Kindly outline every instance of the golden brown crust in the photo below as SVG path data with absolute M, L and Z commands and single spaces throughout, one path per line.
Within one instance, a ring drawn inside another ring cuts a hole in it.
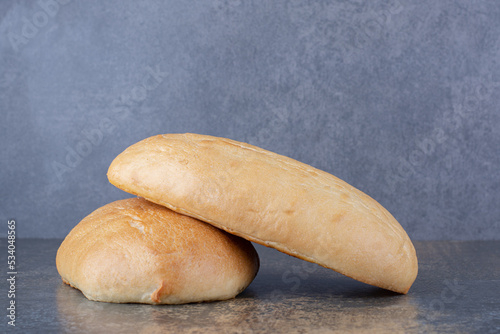
M 123 303 L 173 304 L 229 299 L 235 296 L 249 285 L 255 276 L 259 265 L 257 253 L 250 242 L 224 232 L 196 219 L 179 214 L 164 207 L 139 198 L 134 198 L 114 202 L 99 208 L 81 221 L 68 235 L 59 248 L 56 259 L 57 268 L 64 282 L 82 291 L 89 300 Z
M 222 138 L 192 134 L 170 134 L 151 137 L 129 147 L 113 161 L 108 171 L 108 177 L 111 183 L 121 189 L 167 207 L 173 210 L 202 220 L 231 233 L 308 261 L 316 263 L 363 282 L 401 293 L 406 293 L 416 278 L 418 267 L 415 250 L 411 241 L 401 226 L 387 210 L 369 196 L 330 174 L 294 160 L 244 143 Z

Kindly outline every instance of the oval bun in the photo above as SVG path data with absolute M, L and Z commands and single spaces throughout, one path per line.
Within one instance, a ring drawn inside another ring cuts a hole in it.
M 402 226 L 387 210 L 374 199 L 333 175 L 293 159 L 244 143 L 224 138 L 193 134 L 166 134 L 148 138 L 131 146 L 115 158 L 108 170 L 108 180 L 120 189 L 142 197 L 180 213 L 188 215 L 209 223 L 228 232 L 308 261 L 316 263 L 362 282 L 400 293 L 407 293 L 418 274 L 418 262 L 414 246 Z
M 56 262 L 57 268 L 64 282 L 80 290 L 89 300 L 120 303 L 172 304 L 231 299 L 244 290 L 252 281 L 257 273 L 259 266 L 258 255 L 250 242 L 225 232 L 198 220 L 175 212 L 140 198 L 133 198 L 113 202 L 98 209 L 85 218 L 70 232 L 61 245 L 57 253 Z

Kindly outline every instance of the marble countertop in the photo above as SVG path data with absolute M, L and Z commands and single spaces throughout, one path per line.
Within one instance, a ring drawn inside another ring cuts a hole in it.
M 441 241 L 415 242 L 419 261 L 419 275 L 408 295 L 400 295 L 361 283 L 321 267 L 257 245 L 261 261 L 259 274 L 249 288 L 236 298 L 228 301 L 172 306 L 157 306 L 133 304 L 112 304 L 89 301 L 78 291 L 63 284 L 55 267 L 56 252 L 62 240 L 18 239 L 16 243 L 16 329 L 24 333 L 171 333 L 340 333 L 345 332 L 368 333 L 500 333 L 500 241 L 445 242 Z M 4 238 L 0 243 L 4 273 L 7 278 L 7 243 Z M 6 306 L 10 302 L 5 300 L 2 304 L 2 328 L 9 330 Z M 5 298 L 9 289 L 9 283 L 3 278 L 0 292 Z

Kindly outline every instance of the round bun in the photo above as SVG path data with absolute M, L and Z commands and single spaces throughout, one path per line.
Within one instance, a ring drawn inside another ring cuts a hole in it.
M 259 267 L 258 255 L 250 242 L 225 232 L 198 220 L 175 212 L 140 198 L 133 198 L 113 202 L 98 209 L 85 218 L 70 232 L 61 245 L 57 253 L 56 262 L 57 268 L 64 282 L 80 290 L 89 300 L 120 303 L 173 304 L 231 299 L 241 292 L 253 281 Z

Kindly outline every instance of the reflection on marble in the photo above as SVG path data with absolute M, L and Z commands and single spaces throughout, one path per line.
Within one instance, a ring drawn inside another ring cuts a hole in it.
M 28 333 L 40 331 L 74 333 L 256 333 L 338 333 L 345 332 L 368 333 L 420 333 L 445 332 L 454 333 L 479 331 L 483 333 L 494 332 L 500 329 L 500 304 L 498 300 L 500 269 L 500 242 L 415 242 L 419 257 L 420 273 L 408 295 L 401 295 L 358 282 L 326 269 L 260 246 L 256 247 L 262 260 L 260 272 L 252 285 L 235 299 L 219 302 L 179 305 L 112 304 L 89 301 L 77 290 L 62 283 L 55 267 L 55 253 L 61 240 L 19 240 L 19 258 L 23 265 L 20 269 L 19 290 L 19 319 L 17 327 Z M 3 240 L 0 247 L 7 245 Z
M 300 330 L 326 331 L 355 329 L 359 331 L 366 330 L 372 333 L 379 331 L 404 332 L 409 328 L 418 326 L 418 309 L 409 302 L 409 298 L 381 293 L 369 293 L 368 301 L 360 303 L 364 297 L 358 296 L 351 300 L 349 296 L 344 302 L 339 301 L 346 297 L 325 295 L 321 298 L 303 295 L 283 298 L 276 300 L 258 297 L 251 288 L 239 297 L 230 301 L 175 306 L 155 306 L 132 304 L 113 304 L 88 301 L 79 291 L 60 284 L 57 293 L 57 305 L 60 317 L 60 323 L 64 325 L 65 330 L 72 332 L 84 331 L 97 332 L 102 329 L 119 331 L 124 326 L 134 332 L 152 333 L 180 329 L 191 331 L 218 332 L 235 331 L 248 332 L 274 332 Z

